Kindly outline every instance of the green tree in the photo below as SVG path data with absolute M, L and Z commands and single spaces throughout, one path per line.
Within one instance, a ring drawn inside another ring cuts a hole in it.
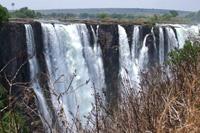
M 79 17 L 83 19 L 88 18 L 89 18 L 89 14 L 87 13 L 80 13 Z
M 177 11 L 173 10 L 171 12 L 170 10 L 170 15 L 173 17 L 177 17 L 179 15 Z
M 0 24 L 4 22 L 8 21 L 9 17 L 9 14 L 7 9 L 1 5 L 0 6 Z
M 98 15 L 97 13 L 97 18 L 104 19 L 108 18 L 110 16 L 106 13 L 99 13 Z
M 168 62 L 173 65 L 178 66 L 182 66 L 183 64 L 185 68 L 186 65 L 190 67 L 191 66 L 198 66 L 196 65 L 200 56 L 200 44 L 198 42 L 192 43 L 190 41 L 186 41 L 186 43 L 182 49 L 178 49 L 169 53 L 169 60 Z
M 159 16 L 155 14 L 151 17 L 150 16 L 150 21 L 151 23 L 155 23 L 159 21 Z
M 41 13 L 38 13 L 33 10 L 29 9 L 27 8 L 29 7 L 24 7 L 12 13 L 13 18 L 14 17 L 21 18 L 32 18 L 41 17 Z

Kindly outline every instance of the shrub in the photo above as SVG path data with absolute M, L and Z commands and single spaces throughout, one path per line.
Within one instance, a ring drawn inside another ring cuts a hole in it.
M 12 13 L 12 17 L 23 18 L 32 18 L 41 17 L 42 16 L 41 13 L 36 12 L 33 10 L 27 8 L 29 7 L 26 7 L 22 8 L 18 10 L 16 10 L 16 11 Z
M 110 111 L 103 103 L 102 98 L 97 95 L 96 98 L 96 102 L 92 114 L 96 121 L 95 123 L 92 118 L 90 122 L 94 125 L 93 129 L 89 127 L 86 131 L 95 132 L 107 132 L 111 133 L 132 132 L 142 133 L 145 132 L 154 132 L 160 133 L 169 132 L 186 133 L 193 132 L 195 133 L 200 132 L 200 97 L 199 99 L 200 91 L 200 61 L 200 48 L 199 43 L 194 44 L 187 42 L 184 48 L 179 50 L 174 51 L 169 54 L 170 58 L 167 71 L 166 72 L 166 68 L 153 68 L 147 72 L 141 74 L 140 92 L 136 92 L 129 86 L 124 86 L 119 104 L 118 109 Z
M 0 132 L 3 133 L 17 133 L 19 132 L 24 133 L 28 133 L 28 128 L 26 124 L 26 121 L 24 117 L 19 110 L 17 110 L 13 105 L 9 105 L 11 104 L 10 98 L 11 99 L 9 95 L 7 90 L 2 86 L 0 84 Z
M 99 13 L 101 14 L 97 14 L 97 18 L 104 19 L 108 18 L 109 16 L 109 14 L 105 13 Z
M 8 10 L 4 7 L 0 5 L 0 24 L 4 22 L 8 21 L 9 17 L 9 15 Z

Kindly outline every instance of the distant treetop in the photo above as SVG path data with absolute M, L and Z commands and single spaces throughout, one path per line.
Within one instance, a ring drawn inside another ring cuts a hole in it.
M 8 21 L 9 17 L 9 14 L 7 8 L 6 8 L 1 5 L 0 6 L 0 24 L 4 22 Z

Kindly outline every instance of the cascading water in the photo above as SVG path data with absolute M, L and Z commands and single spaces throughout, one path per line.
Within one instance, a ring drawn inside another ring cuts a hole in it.
M 91 83 L 89 81 L 90 79 L 87 67 L 83 56 L 82 49 L 83 49 L 80 36 L 79 37 L 78 25 L 67 25 L 69 26 L 60 25 L 42 24 L 44 36 L 44 40 L 45 50 L 44 52 L 49 72 L 50 78 L 53 82 L 52 83 L 52 89 L 57 95 L 52 94 L 52 100 L 55 109 L 57 113 L 58 112 L 64 111 L 64 115 L 62 119 L 72 121 L 72 118 L 80 115 L 81 117 L 92 109 L 91 104 L 94 101 L 92 96 L 93 92 Z M 58 100 L 58 96 L 60 96 L 59 98 Z M 74 113 L 78 112 L 78 114 Z
M 140 64 L 140 62 L 143 67 L 143 60 L 147 60 L 145 59 L 147 55 L 146 54 L 148 50 L 146 50 L 146 46 L 144 44 L 141 52 L 143 52 L 139 54 L 139 58 L 136 58 L 136 47 L 139 43 L 139 26 L 136 26 L 134 27 L 133 36 L 134 34 L 133 39 L 131 46 L 132 47 L 131 52 L 129 46 L 127 34 L 125 30 L 122 26 L 119 25 L 118 27 L 119 33 L 119 44 L 120 58 L 119 56 L 120 64 L 120 74 L 122 81 L 122 87 L 127 88 L 125 87 L 130 87 L 136 90 L 138 90 L 138 86 L 140 78 L 139 79 Z M 146 39 L 145 42 L 143 43 L 146 43 Z
M 92 103 L 94 103 L 94 92 L 102 94 L 102 90 L 105 86 L 103 65 L 101 57 L 101 51 L 100 47 L 97 43 L 97 39 L 96 38 L 94 42 L 94 48 L 91 47 L 89 41 L 89 34 L 86 25 L 84 24 L 63 25 L 59 24 L 42 24 L 43 33 L 44 39 L 44 53 L 48 71 L 50 91 L 51 93 L 51 100 L 59 122 L 59 125 L 64 128 L 67 125 L 63 125 L 63 123 L 72 123 L 74 118 L 76 117 L 80 118 L 81 122 L 85 123 L 84 116 L 88 114 L 92 109 Z M 93 30 L 93 37 L 98 38 L 97 37 Z
M 49 132 L 50 128 L 52 129 L 52 121 L 50 112 L 46 102 L 46 100 L 44 96 L 43 92 L 38 80 L 38 76 L 37 78 L 39 72 L 38 63 L 36 57 L 36 52 L 35 45 L 34 36 L 32 28 L 30 24 L 26 24 L 25 26 L 26 32 L 27 48 L 29 60 L 30 72 L 31 87 L 32 87 L 34 91 L 37 98 L 36 101 L 38 107 L 38 111 L 41 118 L 41 119 L 45 125 L 44 125 Z
M 166 31 L 168 42 L 167 46 L 168 44 L 168 52 L 169 52 L 177 48 L 179 48 L 177 39 L 173 29 L 170 27 L 166 27 Z
M 178 27 L 174 28 L 176 29 L 177 36 L 179 44 L 179 48 L 183 48 L 184 45 L 186 40 L 188 39 L 188 37 L 186 29 L 182 27 Z
M 46 99 L 43 93 L 44 89 L 40 85 L 39 79 L 37 76 L 40 70 L 35 54 L 36 52 L 33 32 L 31 25 L 25 25 L 26 29 L 26 35 L 30 69 L 32 85 L 32 87 L 36 95 L 37 99 L 38 110 L 40 114 L 44 124 L 47 129 L 53 129 L 55 125 L 59 125 L 59 132 L 66 132 L 66 127 L 73 123 L 73 118 L 79 118 L 82 123 L 86 123 L 84 116 L 88 114 L 92 109 L 92 103 L 94 103 L 94 93 L 97 93 L 103 96 L 102 89 L 106 90 L 104 68 L 102 56 L 102 51 L 98 39 L 99 27 L 89 26 L 93 35 L 89 34 L 89 30 L 85 24 L 73 24 L 69 25 L 57 24 L 52 24 L 42 23 L 42 27 L 44 48 L 43 54 L 47 69 L 48 86 L 50 101 L 52 106 L 50 111 L 50 105 L 47 104 Z M 182 48 L 185 42 L 189 37 L 190 31 L 195 31 L 195 35 L 199 34 L 196 27 L 188 27 L 177 25 L 173 30 L 172 26 L 166 25 L 168 26 L 163 25 L 152 28 L 150 32 L 146 34 L 142 40 L 140 34 L 142 26 L 134 26 L 132 37 L 132 43 L 130 47 L 128 36 L 125 29 L 122 26 L 118 25 L 119 41 L 119 67 L 120 65 L 119 75 L 121 79 L 120 84 L 121 89 L 125 87 L 131 87 L 137 91 L 139 90 L 140 76 L 140 71 L 148 70 L 149 64 L 153 59 L 149 56 L 152 44 L 155 53 L 156 51 L 160 65 L 164 63 L 166 54 L 177 48 Z M 154 32 L 154 28 L 159 28 L 159 41 L 156 41 L 157 37 Z M 93 37 L 93 47 L 91 47 L 90 37 Z M 55 116 L 55 123 L 53 123 L 54 119 Z M 46 131 L 50 133 L 50 130 Z
M 133 74 L 132 67 L 132 63 L 130 49 L 129 47 L 127 35 L 125 29 L 121 26 L 119 24 L 118 28 L 119 36 L 119 44 L 120 58 L 119 56 L 120 64 L 120 74 L 122 81 L 123 88 L 124 87 L 131 87 L 131 88 L 133 87 L 132 82 L 132 80 L 130 78 L 134 76 L 130 76 Z
M 98 38 L 96 37 L 99 37 L 95 35 L 95 31 L 94 31 L 93 27 L 91 27 L 92 33 L 94 40 L 93 50 L 92 47 L 90 45 L 88 38 L 88 30 L 86 26 L 87 25 L 81 24 L 83 25 L 79 25 L 80 32 L 81 30 L 81 35 L 80 35 L 82 39 L 83 49 L 84 58 L 85 58 L 88 68 L 91 79 L 91 81 L 94 86 L 93 86 L 96 92 L 97 93 L 98 93 L 102 96 L 103 96 L 102 91 L 103 88 L 105 88 L 105 82 L 103 64 L 102 57 L 101 59 L 102 55 L 101 49 L 98 43 L 97 42 Z M 98 32 L 98 27 L 97 29 L 97 34 Z
M 142 71 L 146 69 L 148 64 L 149 59 L 148 54 L 148 47 L 146 45 L 147 38 L 148 38 L 150 34 L 147 34 L 144 39 L 143 42 L 142 47 L 139 54 L 139 65 L 140 71 Z
M 140 26 L 136 25 L 134 27 L 132 39 L 131 53 L 132 57 L 135 61 L 135 62 L 139 61 L 137 59 L 137 55 L 136 57 L 137 53 L 136 54 L 137 50 L 136 51 L 138 44 L 139 46 L 140 32 Z
M 163 65 L 165 57 L 164 50 L 164 35 L 163 28 L 161 27 L 159 27 L 159 61 L 160 65 Z
M 183 48 L 184 45 L 187 40 L 191 38 L 196 38 L 199 34 L 199 27 L 197 26 L 192 26 L 180 25 L 176 25 L 175 29 L 176 29 L 177 36 L 179 45 L 179 48 Z

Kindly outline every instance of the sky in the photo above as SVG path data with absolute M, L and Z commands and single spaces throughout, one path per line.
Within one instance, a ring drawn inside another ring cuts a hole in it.
M 11 3 L 15 2 L 15 6 L 14 9 L 18 9 L 22 7 L 28 7 L 31 9 L 63 9 L 82 8 L 140 8 L 159 9 L 172 9 L 181 10 L 192 11 L 196 11 L 200 10 L 200 0 L 0 0 L 0 4 L 7 7 L 8 9 L 12 9 L 11 4 Z

